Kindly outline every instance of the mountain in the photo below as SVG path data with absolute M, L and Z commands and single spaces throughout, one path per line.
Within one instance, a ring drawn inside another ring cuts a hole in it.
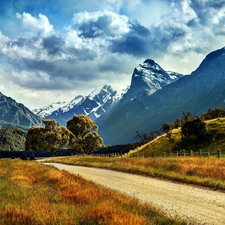
M 21 103 L 17 103 L 14 99 L 11 98 L 6 96 L 0 92 L 0 125 L 4 127 L 9 125 L 14 126 L 20 127 L 27 128 L 34 125 L 40 125 L 41 123 L 41 119 L 22 104 Z
M 147 59 L 141 64 L 140 64 L 134 69 L 133 73 L 130 87 L 124 96 L 122 101 L 129 101 L 133 98 L 137 97 L 142 93 L 147 91 L 149 95 L 169 84 L 176 81 L 180 78 L 184 76 L 183 75 L 175 72 L 166 71 L 159 66 L 155 61 L 151 59 Z
M 93 91 L 87 96 L 85 97 L 80 95 L 75 97 L 71 102 L 56 110 L 51 114 L 45 117 L 45 119 L 54 119 L 60 123 L 61 125 L 65 125 L 67 121 L 73 117 L 74 115 L 85 114 L 83 115 L 88 115 L 91 119 L 95 120 L 100 117 L 114 107 L 117 102 L 119 101 L 120 97 L 117 92 L 118 91 L 113 90 L 111 86 L 109 85 L 105 85 L 98 88 Z
M 175 82 L 167 85 L 151 94 L 146 93 L 136 98 L 132 99 L 114 110 L 107 118 L 99 122 L 99 134 L 103 137 L 105 144 L 116 144 L 129 143 L 135 141 L 134 137 L 137 130 L 140 132 L 148 132 L 151 130 L 159 129 L 162 123 L 167 122 L 174 122 L 176 118 L 181 117 L 182 111 L 189 111 L 194 115 L 199 115 L 205 112 L 210 108 L 221 107 L 225 107 L 225 48 L 222 48 L 207 55 L 198 68 L 189 75 L 182 77 Z
M 52 103 L 52 104 L 42 108 L 32 110 L 33 113 L 37 115 L 41 118 L 44 118 L 50 115 L 55 111 L 61 107 L 62 107 L 67 104 L 65 103 L 67 102 L 59 102 L 55 103 Z

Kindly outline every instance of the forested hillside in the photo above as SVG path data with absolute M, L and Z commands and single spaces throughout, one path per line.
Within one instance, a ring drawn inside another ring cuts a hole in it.
M 0 131 L 0 151 L 13 151 L 11 150 L 18 151 L 23 151 L 24 149 L 26 137 L 26 131 L 18 128 L 1 128 Z

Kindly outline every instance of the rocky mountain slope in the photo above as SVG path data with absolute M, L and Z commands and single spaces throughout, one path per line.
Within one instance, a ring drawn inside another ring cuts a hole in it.
M 148 132 L 153 129 L 159 129 L 162 123 L 171 121 L 174 122 L 176 118 L 181 116 L 182 111 L 190 111 L 195 115 L 202 114 L 210 108 L 221 107 L 225 107 L 225 48 L 222 48 L 207 55 L 206 57 L 197 69 L 189 75 L 185 76 L 174 82 L 166 86 L 150 95 L 146 93 L 138 98 L 135 98 L 113 111 L 113 113 L 99 123 L 99 132 L 106 144 L 116 144 L 133 142 L 136 130 L 143 132 Z
M 88 115 L 91 119 L 95 120 L 103 115 L 113 108 L 119 100 L 120 99 L 120 95 L 118 95 L 117 91 L 113 90 L 111 86 L 109 85 L 105 85 L 96 89 L 87 96 L 85 97 L 80 95 L 75 97 L 72 101 L 56 110 L 51 114 L 45 117 L 45 119 L 54 119 L 60 123 L 62 125 L 66 125 L 66 122 L 70 119 L 75 115 L 84 114 L 84 115 Z
M 40 125 L 41 123 L 41 119 L 22 104 L 21 103 L 17 103 L 14 99 L 11 98 L 6 96 L 0 92 L 0 123 L 3 127 L 7 126 L 11 124 L 10 126 L 17 126 L 27 128 L 34 125 Z
M 52 114 L 53 112 L 61 107 L 62 107 L 68 103 L 64 102 L 55 102 L 57 103 L 53 103 L 45 107 L 37 109 L 32 110 L 33 113 L 37 115 L 41 118 L 44 118 Z
M 169 84 L 176 81 L 180 78 L 184 76 L 183 75 L 175 72 L 166 71 L 161 67 L 155 61 L 151 59 L 146 59 L 143 63 L 138 65 L 134 70 L 132 76 L 131 84 L 130 87 L 127 92 L 124 96 L 123 98 L 123 102 L 125 102 L 129 101 L 133 98 L 139 97 L 138 96 L 142 93 L 147 91 L 149 95 Z

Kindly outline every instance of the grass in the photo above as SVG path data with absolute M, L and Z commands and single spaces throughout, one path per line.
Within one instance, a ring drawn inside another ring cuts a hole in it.
M 176 221 L 168 218 L 161 212 L 150 205 L 142 203 L 135 199 L 131 198 L 119 193 L 102 187 L 90 181 L 88 181 L 79 176 L 71 175 L 65 171 L 61 171 L 51 167 L 41 165 L 35 162 L 9 159 L 0 159 L 0 224 L 9 225 L 13 224 L 18 225 L 68 225 L 72 224 L 83 225 L 95 225 L 99 224 L 116 225 L 124 224 L 128 225 L 167 224 L 185 224 L 184 222 Z
M 176 151 L 174 150 L 178 148 L 175 146 L 180 146 L 181 142 L 181 128 L 177 128 L 179 129 L 173 129 L 171 139 L 167 138 L 165 134 L 160 136 L 152 141 L 130 152 L 130 155 L 134 155 L 135 157 L 138 153 L 138 155 L 155 156 L 163 156 L 165 152 Z M 192 146 L 191 149 L 186 149 L 186 150 L 189 154 L 190 150 L 191 150 L 199 154 L 199 152 L 200 148 L 202 152 L 208 152 L 212 155 L 216 156 L 218 149 L 222 150 L 222 156 L 225 157 L 225 118 L 218 118 L 214 119 L 205 121 L 207 130 L 211 133 L 213 137 L 210 143 L 205 144 L 200 147 Z
M 182 182 L 191 184 L 195 184 L 225 191 L 225 159 L 210 158 L 188 157 L 171 157 L 137 158 L 102 157 L 82 156 L 80 157 L 74 156 L 70 157 L 58 157 L 45 159 L 44 161 L 57 162 L 75 165 L 97 167 L 111 169 L 126 172 L 161 178 L 170 179 L 170 180 Z

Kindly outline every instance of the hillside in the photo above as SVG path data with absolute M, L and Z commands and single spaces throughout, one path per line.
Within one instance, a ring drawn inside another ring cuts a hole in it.
M 172 137 L 172 141 L 164 134 L 158 137 L 150 142 L 143 145 L 132 151 L 129 152 L 130 156 L 141 156 L 139 155 L 148 156 L 164 156 L 165 151 L 166 153 L 172 152 L 175 154 L 178 150 L 179 154 L 182 154 L 183 149 L 177 148 L 181 142 L 181 128 L 177 128 L 179 129 L 173 129 L 171 139 Z M 206 154 L 208 151 L 212 154 L 218 151 L 219 149 L 222 150 L 222 153 L 225 153 L 225 119 L 224 117 L 222 118 L 218 118 L 205 121 L 207 130 L 209 132 L 213 135 L 212 141 L 209 144 L 203 145 L 201 147 L 201 151 Z M 200 148 L 198 147 L 194 147 L 194 149 L 192 145 L 192 149 L 186 149 L 185 148 L 187 156 L 189 154 L 191 150 L 194 152 L 199 152 Z
M 0 131 L 0 151 L 23 151 L 24 149 L 26 137 L 26 131 L 23 130 L 18 128 L 1 128 Z
M 41 124 L 41 120 L 38 116 L 31 112 L 27 107 L 22 104 L 17 102 L 13 99 L 10 97 L 6 96 L 0 92 L 0 125 L 4 125 L 2 126 L 5 127 L 12 125 L 12 127 L 26 127 L 26 129 L 30 127 L 30 126 L 39 125 Z

